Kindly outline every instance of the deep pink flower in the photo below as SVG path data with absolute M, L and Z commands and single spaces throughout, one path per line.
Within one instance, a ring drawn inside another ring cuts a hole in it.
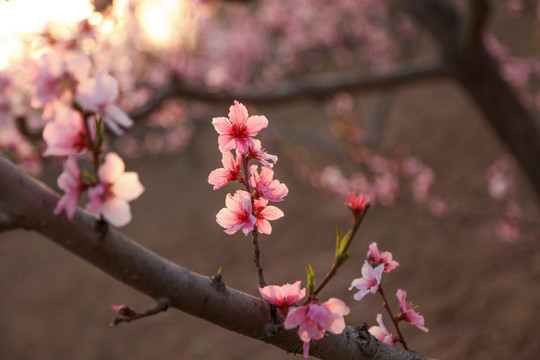
M 392 333 L 388 331 L 388 330 L 385 326 L 382 320 L 382 314 L 377 314 L 376 318 L 378 323 L 378 326 L 374 326 L 370 327 L 369 332 L 375 337 L 379 340 L 392 346 L 394 346 L 394 339 Z
M 62 196 L 54 210 L 54 214 L 57 215 L 64 211 L 69 219 L 72 219 L 77 208 L 78 202 L 82 189 L 81 187 L 82 183 L 76 159 L 74 156 L 69 156 L 63 164 L 63 173 L 58 177 L 57 183 L 60 189 L 64 190 L 64 195 Z
M 267 167 L 262 167 L 260 174 L 259 174 L 257 165 L 253 165 L 249 167 L 251 176 L 249 182 L 252 187 L 256 189 L 261 198 L 271 201 L 276 202 L 280 202 L 284 200 L 283 198 L 288 194 L 288 189 L 286 185 L 279 182 L 279 180 L 273 180 L 274 171 Z
M 271 155 L 266 153 L 264 149 L 262 149 L 260 141 L 251 137 L 249 140 L 249 144 L 247 156 L 246 156 L 248 160 L 254 159 L 259 161 L 264 167 L 272 168 L 275 163 L 277 162 L 278 158 L 276 155 Z
M 231 151 L 227 151 L 222 154 L 222 160 L 223 168 L 216 169 L 211 172 L 208 178 L 208 182 L 212 185 L 214 185 L 213 190 L 216 190 L 231 182 L 240 180 L 242 178 L 241 171 L 241 166 L 242 158 L 240 154 L 237 154 L 236 159 L 234 157 Z
M 102 115 L 105 122 L 111 131 L 118 135 L 123 135 L 123 128 L 127 128 L 133 125 L 133 120 L 128 117 L 119 107 L 113 104 L 118 96 L 118 81 L 107 73 L 100 72 L 93 77 L 80 81 L 77 87 L 76 98 L 77 102 L 86 110 L 98 113 Z
M 267 301 L 277 306 L 283 313 L 287 313 L 289 307 L 294 304 L 298 302 L 304 298 L 306 294 L 306 288 L 300 289 L 301 285 L 301 281 L 298 281 L 293 284 L 288 283 L 284 285 L 280 286 L 270 285 L 263 287 L 265 288 L 258 287 L 260 293 L 263 298 Z
M 216 216 L 216 220 L 219 225 L 225 228 L 225 233 L 231 235 L 242 229 L 246 237 L 249 232 L 253 230 L 257 220 L 252 213 L 251 195 L 247 191 L 237 190 L 234 195 L 228 194 L 226 198 L 226 208 L 221 209 Z
M 258 231 L 265 234 L 271 234 L 272 228 L 268 220 L 275 220 L 280 218 L 284 216 L 283 211 L 278 208 L 274 206 L 267 206 L 268 201 L 263 199 L 255 199 L 254 202 L 254 215 L 256 218 L 256 223 Z
M 115 226 L 120 227 L 125 225 L 131 221 L 131 211 L 128 202 L 132 201 L 139 197 L 144 191 L 144 187 L 139 180 L 138 174 L 134 172 L 125 172 L 125 165 L 120 156 L 115 153 L 110 153 L 105 156 L 105 161 L 99 168 L 98 172 L 99 184 L 90 188 L 88 191 L 89 204 L 85 207 L 90 211 L 102 215 L 110 223 Z
M 317 340 L 322 338 L 327 330 L 335 334 L 341 334 L 345 327 L 345 323 L 343 316 L 348 315 L 350 310 L 343 301 L 336 298 L 331 298 L 323 304 L 314 304 L 306 306 L 300 306 L 290 310 L 284 322 L 284 329 L 292 329 L 299 326 L 298 334 L 300 338 L 304 343 L 303 348 L 303 356 L 307 359 L 309 355 L 309 346 L 311 339 Z
M 398 262 L 392 259 L 393 257 L 391 253 L 387 251 L 380 253 L 377 246 L 377 242 L 373 242 L 369 245 L 369 249 L 367 253 L 367 259 L 368 263 L 372 264 L 372 266 L 376 266 L 384 263 L 384 272 L 387 273 L 399 266 Z
M 248 117 L 248 113 L 246 107 L 237 101 L 234 101 L 234 105 L 230 106 L 229 118 L 221 117 L 214 118 L 212 123 L 219 135 L 218 140 L 219 148 L 221 152 L 237 149 L 239 154 L 247 154 L 249 142 L 250 137 L 257 135 L 259 131 L 268 126 L 268 121 L 265 116 L 252 116 Z
M 90 144 L 87 134 L 87 130 L 84 124 L 84 120 L 80 113 L 66 106 L 61 105 L 56 107 L 54 120 L 48 122 L 43 131 L 43 138 L 47 144 L 47 148 L 42 156 L 67 156 L 73 153 L 78 154 L 83 153 L 88 149 Z M 95 129 L 93 124 L 89 126 L 92 138 L 95 136 Z
M 354 296 L 354 300 L 360 301 L 363 297 L 369 293 L 375 294 L 378 291 L 381 280 L 383 269 L 384 271 L 384 265 L 382 264 L 374 268 L 366 261 L 362 268 L 362 277 L 353 280 L 349 289 L 355 288 L 359 290 Z
M 348 194 L 346 206 L 350 208 L 356 218 L 358 216 L 365 210 L 366 207 L 369 203 L 369 199 L 362 193 L 351 192 L 353 193 Z
M 414 309 L 417 308 L 410 302 L 406 304 L 406 291 L 401 289 L 397 289 L 396 295 L 399 301 L 401 312 L 399 317 L 401 320 L 405 320 L 416 326 L 419 329 L 425 332 L 428 332 L 428 329 L 424 325 L 424 317 L 416 312 Z

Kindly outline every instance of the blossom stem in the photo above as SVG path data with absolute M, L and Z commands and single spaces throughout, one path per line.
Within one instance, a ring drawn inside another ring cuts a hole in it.
M 378 291 L 381 295 L 383 299 L 383 305 L 387 311 L 390 317 L 391 318 L 397 333 L 399 337 L 398 341 L 401 342 L 405 350 L 409 351 L 409 349 L 401 332 L 396 317 L 394 317 L 390 308 L 387 300 L 382 287 L 382 284 L 379 284 L 379 288 Z
M 332 266 L 325 276 L 323 280 L 310 296 L 306 299 L 306 303 L 317 296 L 317 295 L 337 273 L 338 269 L 342 265 L 348 249 L 364 218 L 366 213 L 369 208 L 369 204 L 367 204 L 359 215 L 354 217 L 354 222 L 351 235 L 348 241 L 339 257 L 335 260 Z
M 259 285 L 261 288 L 266 286 L 266 283 L 263 276 L 263 270 L 260 264 L 260 250 L 258 240 L 258 232 L 256 224 L 252 232 L 252 238 L 254 253 L 254 262 L 259 280 Z

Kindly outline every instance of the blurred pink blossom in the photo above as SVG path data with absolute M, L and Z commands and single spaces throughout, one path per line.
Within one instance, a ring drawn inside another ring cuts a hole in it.
M 269 200 L 261 199 L 256 199 L 253 206 L 254 208 L 254 216 L 257 218 L 256 223 L 258 231 L 265 234 L 271 234 L 272 228 L 268 220 L 276 220 L 284 216 L 283 211 L 278 208 L 274 206 L 267 206 Z
M 221 209 L 216 216 L 216 220 L 219 225 L 225 228 L 225 233 L 231 235 L 242 229 L 243 233 L 247 236 L 248 233 L 253 230 L 257 220 L 252 213 L 251 195 L 247 192 L 242 190 L 237 190 L 234 195 L 227 194 L 226 201 L 226 208 Z
M 54 210 L 54 214 L 57 215 L 64 211 L 69 219 L 72 219 L 75 213 L 82 190 L 82 183 L 79 170 L 77 164 L 76 158 L 72 155 L 67 158 L 63 165 L 63 171 L 57 181 L 58 187 L 64 191 L 64 195 L 62 196 Z
M 259 161 L 264 167 L 272 168 L 275 163 L 277 162 L 278 158 L 276 155 L 271 155 L 266 153 L 264 149 L 261 148 L 261 142 L 258 140 L 250 137 L 249 142 L 249 149 L 247 155 L 248 160 L 254 159 Z
M 384 263 L 384 272 L 387 273 L 395 269 L 399 266 L 398 262 L 394 260 L 392 255 L 389 251 L 379 252 L 376 242 L 372 242 L 369 246 L 369 249 L 367 253 L 367 262 L 373 266 L 377 266 Z
M 217 117 L 213 119 L 212 123 L 219 135 L 218 142 L 220 151 L 223 152 L 235 149 L 241 154 L 245 154 L 248 152 L 249 138 L 258 134 L 259 131 L 268 126 L 268 121 L 265 116 L 248 116 L 247 108 L 236 100 L 230 108 L 228 119 L 224 117 Z
M 417 308 L 411 303 L 406 303 L 406 291 L 401 289 L 397 289 L 396 295 L 399 301 L 401 312 L 399 316 L 400 319 L 408 321 L 419 329 L 425 332 L 428 332 L 428 329 L 424 325 L 424 317 L 416 312 L 414 309 Z
M 222 160 L 223 168 L 216 169 L 211 172 L 208 178 L 208 182 L 212 185 L 214 185 L 213 190 L 216 190 L 224 186 L 229 183 L 234 181 L 238 181 L 242 179 L 241 170 L 242 156 L 238 153 L 235 159 L 231 151 L 227 151 L 222 153 Z
M 89 188 L 88 193 L 89 202 L 86 207 L 89 211 L 102 215 L 108 222 L 117 227 L 121 227 L 130 222 L 132 217 L 130 207 L 128 203 L 138 198 L 145 190 L 139 179 L 138 174 L 134 172 L 125 172 L 125 165 L 120 156 L 115 153 L 108 153 L 105 158 L 105 162 L 98 168 L 98 174 L 99 184 Z
M 288 194 L 288 189 L 286 185 L 281 183 L 277 179 L 275 180 L 273 179 L 274 171 L 271 169 L 266 167 L 262 167 L 260 174 L 259 174 L 257 165 L 253 165 L 249 168 L 251 176 L 248 183 L 259 192 L 258 193 L 263 199 L 275 202 L 279 202 L 284 201 L 284 197 Z
M 43 131 L 43 138 L 47 144 L 47 148 L 42 156 L 67 156 L 71 154 L 78 154 L 83 153 L 90 148 L 90 144 L 84 120 L 80 113 L 64 105 L 56 105 L 54 120 L 48 122 Z M 89 125 L 92 140 L 95 136 L 95 128 L 92 121 Z
M 288 308 L 292 305 L 298 302 L 304 298 L 306 294 L 306 288 L 301 288 L 301 281 L 298 281 L 293 284 L 288 283 L 284 285 L 280 286 L 273 285 L 269 285 L 262 288 L 258 287 L 260 293 L 263 298 L 267 301 L 275 305 L 285 314 L 288 312 Z
M 303 355 L 306 360 L 309 355 L 309 347 L 311 339 L 318 340 L 323 338 L 325 332 L 329 331 L 335 334 L 341 334 L 345 328 L 345 323 L 343 316 L 348 315 L 350 310 L 343 301 L 336 298 L 331 298 L 323 304 L 314 304 L 306 306 L 300 306 L 290 310 L 284 322 L 284 329 L 292 329 L 299 326 L 298 334 L 300 338 L 304 343 L 303 348 Z
M 370 327 L 369 332 L 375 337 L 379 340 L 389 345 L 394 346 L 394 341 L 392 333 L 388 331 L 388 330 L 385 326 L 382 319 L 382 314 L 378 313 L 376 317 L 377 323 L 378 321 L 378 326 L 374 326 Z
M 366 261 L 362 268 L 362 277 L 353 280 L 348 290 L 355 288 L 359 290 L 354 296 L 354 300 L 360 301 L 363 297 L 369 293 L 375 294 L 378 291 L 381 280 L 382 274 L 386 265 L 382 264 L 374 268 Z

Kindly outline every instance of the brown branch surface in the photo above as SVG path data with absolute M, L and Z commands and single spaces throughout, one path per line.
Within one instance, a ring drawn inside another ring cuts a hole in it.
M 226 286 L 219 280 L 194 273 L 172 263 L 142 247 L 112 228 L 105 231 L 96 217 L 79 209 L 71 222 L 64 215 L 54 216 L 53 211 L 59 197 L 43 184 L 27 175 L 5 159 L 0 158 L 0 208 L 9 208 L 15 214 L 24 214 L 28 226 L 46 237 L 122 282 L 155 299 L 166 298 L 171 300 L 172 307 L 213 323 L 224 328 L 276 346 L 288 352 L 301 353 L 302 345 L 295 329 L 286 331 L 272 321 L 271 306 L 260 299 Z M 381 360 L 424 359 L 418 355 L 389 346 L 373 338 L 365 327 L 347 327 L 341 335 L 329 334 L 311 345 L 311 354 L 322 359 L 376 359 Z M 221 286 L 215 286 L 218 280 Z
M 206 88 L 181 82 L 174 78 L 169 84 L 156 90 L 153 97 L 145 104 L 133 111 L 130 116 L 135 119 L 145 117 L 158 108 L 164 101 L 174 98 L 188 99 L 214 103 L 218 102 L 232 103 L 233 100 L 255 104 L 270 104 L 291 102 L 304 98 L 313 98 L 318 99 L 327 98 L 341 91 L 361 92 L 402 85 L 429 79 L 445 77 L 449 75 L 449 68 L 444 64 L 438 62 L 420 65 L 401 65 L 389 73 L 377 75 L 368 75 L 356 72 L 340 72 L 287 83 L 270 92 L 251 91 L 247 92 L 211 92 Z

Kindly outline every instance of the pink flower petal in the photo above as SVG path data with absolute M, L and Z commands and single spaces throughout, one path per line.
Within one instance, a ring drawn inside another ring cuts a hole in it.
M 136 199 L 143 193 L 145 189 L 139 180 L 138 174 L 134 172 L 126 172 L 120 175 L 120 176 L 111 188 L 111 190 L 115 197 L 125 201 L 132 201 Z
M 125 169 L 125 165 L 123 161 L 118 154 L 114 153 L 108 153 L 105 158 L 105 162 L 101 165 L 98 171 L 98 176 L 101 182 L 107 184 L 112 184 L 118 179 Z
M 124 226 L 130 222 L 132 217 L 130 208 L 129 203 L 125 201 L 114 197 L 111 197 L 104 202 L 103 206 L 102 213 L 104 217 L 108 222 L 117 227 L 121 227 Z

